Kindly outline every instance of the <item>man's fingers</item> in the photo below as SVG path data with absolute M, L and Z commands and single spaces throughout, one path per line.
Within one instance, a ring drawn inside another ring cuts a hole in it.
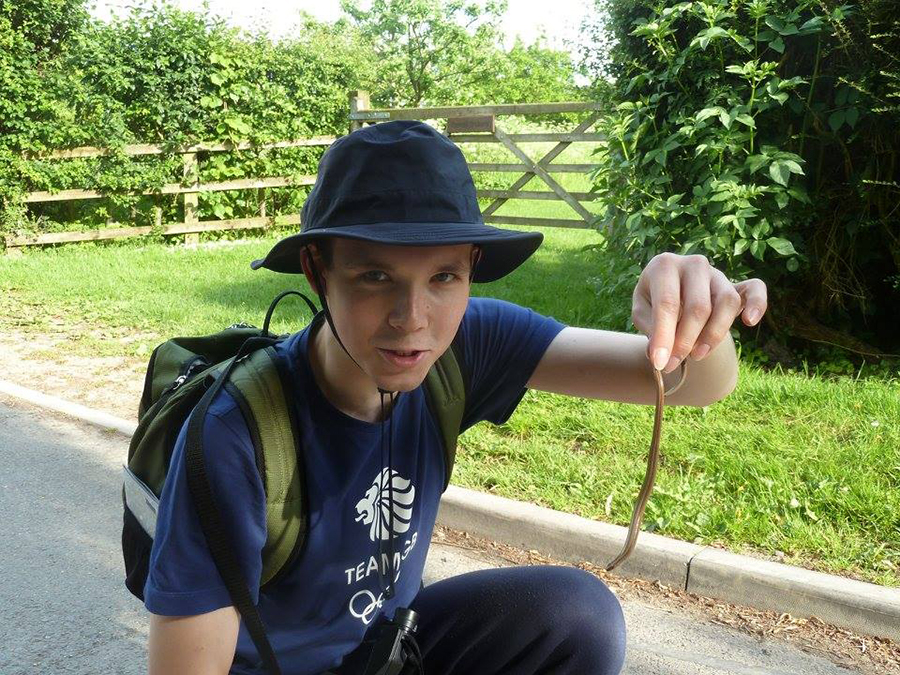
M 681 290 L 682 304 L 680 320 L 677 325 L 670 357 L 664 369 L 666 373 L 671 372 L 694 348 L 698 338 L 707 325 L 713 310 L 711 299 L 713 295 L 712 282 L 710 269 L 698 265 L 691 268 L 684 273 L 681 279 Z
M 665 368 L 670 359 L 681 308 L 682 282 L 678 265 L 675 261 L 662 257 L 658 262 L 658 272 L 650 278 L 648 303 L 650 307 L 650 340 L 648 348 L 651 361 L 656 369 L 661 370 Z
M 741 297 L 743 301 L 742 319 L 745 325 L 751 326 L 756 325 L 767 309 L 767 288 L 765 282 L 757 278 L 753 278 L 734 284 L 734 288 Z
M 736 316 L 740 313 L 743 300 L 732 284 L 722 273 L 715 273 L 711 282 L 712 312 L 695 345 L 691 351 L 691 357 L 698 361 L 718 346 L 721 341 L 727 336 Z
M 765 283 L 758 279 L 749 279 L 733 285 L 720 271 L 713 269 L 703 256 L 676 256 L 672 254 L 660 254 L 649 263 L 634 290 L 632 320 L 636 328 L 648 336 L 647 355 L 657 369 L 670 373 L 689 354 L 696 360 L 702 359 L 720 343 L 730 329 L 735 317 L 740 313 L 746 325 L 755 325 L 767 310 L 767 291 Z

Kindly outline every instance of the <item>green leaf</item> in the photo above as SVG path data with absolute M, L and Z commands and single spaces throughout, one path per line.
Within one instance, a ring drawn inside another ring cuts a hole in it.
M 726 226 L 730 225 L 736 228 L 738 227 L 739 223 L 737 216 L 734 214 L 726 214 L 728 215 L 721 216 L 716 222 L 718 226 Z
M 217 73 L 212 73 L 210 76 L 210 80 L 214 85 L 219 86 L 226 80 L 221 74 Z
M 788 205 L 790 199 L 788 194 L 784 192 L 778 192 L 775 196 L 776 203 L 780 209 L 785 209 Z
M 779 37 L 769 43 L 769 47 L 778 52 L 779 53 L 783 54 L 785 50 L 785 44 L 780 35 Z
M 232 129 L 242 134 L 250 134 L 252 130 L 248 124 L 239 118 L 229 117 L 224 120 L 226 125 Z
M 769 161 L 769 157 L 761 154 L 756 154 L 748 157 L 745 161 L 745 167 L 749 170 L 751 174 L 756 173 L 764 165 Z
M 730 127 L 734 119 L 723 109 L 719 115 L 720 122 L 724 125 L 726 129 L 730 129 Z
M 742 123 L 749 127 L 753 128 L 757 127 L 754 118 L 749 115 L 745 114 L 741 114 L 736 117 L 735 120 Z
M 782 161 L 788 168 L 790 172 L 801 175 L 805 175 L 802 168 L 798 162 L 793 160 L 788 159 Z
M 689 46 L 693 47 L 698 43 L 702 49 L 705 50 L 711 40 L 727 35 L 727 32 L 722 28 L 718 26 L 713 26 L 699 32 L 691 42 Z
M 850 128 L 855 128 L 856 122 L 858 121 L 859 113 L 859 109 L 855 107 L 851 107 L 846 109 L 845 114 L 845 121 L 852 127 Z
M 804 188 L 788 188 L 788 194 L 796 200 L 806 204 L 810 204 L 811 202 Z
M 823 22 L 821 17 L 816 16 L 801 25 L 799 31 L 803 34 L 817 32 L 822 29 Z
M 725 111 L 722 107 L 716 106 L 714 107 L 704 108 L 696 114 L 695 118 L 698 123 L 710 117 L 723 114 Z
M 790 176 L 790 170 L 783 161 L 775 161 L 769 167 L 769 174 L 774 181 L 786 187 Z
M 791 242 L 787 239 L 776 237 L 769 237 L 766 241 L 776 252 L 784 256 L 797 254 Z
M 829 125 L 833 131 L 837 131 L 843 124 L 845 120 L 845 110 L 841 109 L 834 112 L 829 116 L 828 121 Z
M 751 241 L 747 239 L 739 239 L 735 242 L 734 251 L 734 256 L 740 255 L 746 250 L 751 243 Z
M 778 32 L 784 29 L 785 25 L 783 21 L 778 18 L 774 16 L 767 16 L 765 19 L 765 23 L 771 28 Z
M 753 46 L 750 41 L 746 38 L 742 36 L 732 29 L 732 30 L 727 31 L 729 35 L 735 43 L 742 48 L 745 52 L 750 53 L 753 51 Z
M 786 266 L 789 271 L 794 272 L 799 268 L 799 263 L 796 257 L 792 257 L 787 260 Z
M 762 260 L 760 253 L 760 243 L 757 239 L 750 242 L 749 249 L 752 255 L 757 259 Z

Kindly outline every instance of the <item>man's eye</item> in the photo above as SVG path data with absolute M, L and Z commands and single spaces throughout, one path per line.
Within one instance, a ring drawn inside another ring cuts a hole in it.
M 456 279 L 457 275 L 453 273 L 449 272 L 437 273 L 433 278 L 440 283 L 447 283 L 452 281 Z
M 388 280 L 387 274 L 381 271 L 369 271 L 362 274 L 362 279 L 367 282 L 382 282 Z

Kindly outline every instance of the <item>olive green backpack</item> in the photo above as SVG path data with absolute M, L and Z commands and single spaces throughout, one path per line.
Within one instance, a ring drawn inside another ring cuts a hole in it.
M 301 552 L 308 526 L 303 454 L 299 444 L 300 435 L 290 400 L 295 394 L 277 356 L 274 345 L 289 336 L 272 336 L 268 329 L 275 306 L 287 294 L 301 295 L 314 315 L 314 323 L 324 318 L 309 299 L 294 290 L 280 294 L 268 309 L 262 330 L 242 323 L 210 336 L 174 338 L 157 346 L 150 358 L 138 415 L 138 425 L 130 443 L 123 487 L 124 517 L 122 542 L 127 588 L 141 600 L 147 575 L 159 500 L 175 443 L 183 424 L 189 419 L 185 450 L 188 485 L 212 556 L 269 672 L 279 673 L 277 663 L 213 500 L 204 465 L 201 428 L 210 404 L 222 387 L 235 399 L 247 424 L 256 454 L 256 462 L 266 493 L 267 539 L 262 552 L 261 588 L 276 582 Z M 427 375 L 424 385 L 426 399 L 441 431 L 446 469 L 445 487 L 449 484 L 465 402 L 465 388 L 456 345 L 439 358 Z

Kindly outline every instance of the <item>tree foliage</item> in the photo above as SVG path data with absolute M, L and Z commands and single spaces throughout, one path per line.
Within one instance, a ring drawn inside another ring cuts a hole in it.
M 490 76 L 497 45 L 500 40 L 498 24 L 506 3 L 489 0 L 485 6 L 463 0 L 373 0 L 366 11 L 358 0 L 341 0 L 341 7 L 369 42 L 377 60 L 377 85 L 371 93 L 374 99 L 388 107 L 418 107 L 424 100 L 433 101 L 441 98 L 440 92 L 463 89 Z
M 498 102 L 530 102 L 579 99 L 584 95 L 574 83 L 574 66 L 568 53 L 545 47 L 540 40 L 528 45 L 517 39 L 509 50 L 504 48 L 500 23 L 506 8 L 505 0 L 488 0 L 483 4 L 461 0 L 373 0 L 365 10 L 358 0 L 342 0 L 341 6 L 349 19 L 368 42 L 376 58 L 377 70 L 371 91 L 373 103 L 386 107 L 417 107 L 423 105 L 468 104 Z
M 869 0 L 853 6 L 827 0 L 708 0 L 676 3 L 647 0 L 597 0 L 598 14 L 606 16 L 616 39 L 607 56 L 590 63 L 597 77 L 615 77 L 618 108 L 604 123 L 608 140 L 599 155 L 594 181 L 607 206 L 604 222 L 611 230 L 610 245 L 628 253 L 638 264 L 665 250 L 704 254 L 735 279 L 756 275 L 767 279 L 774 296 L 789 296 L 819 317 L 866 338 L 886 340 L 891 307 L 900 299 L 900 229 L 896 203 L 900 194 L 897 86 L 900 81 L 900 31 L 891 0 Z

